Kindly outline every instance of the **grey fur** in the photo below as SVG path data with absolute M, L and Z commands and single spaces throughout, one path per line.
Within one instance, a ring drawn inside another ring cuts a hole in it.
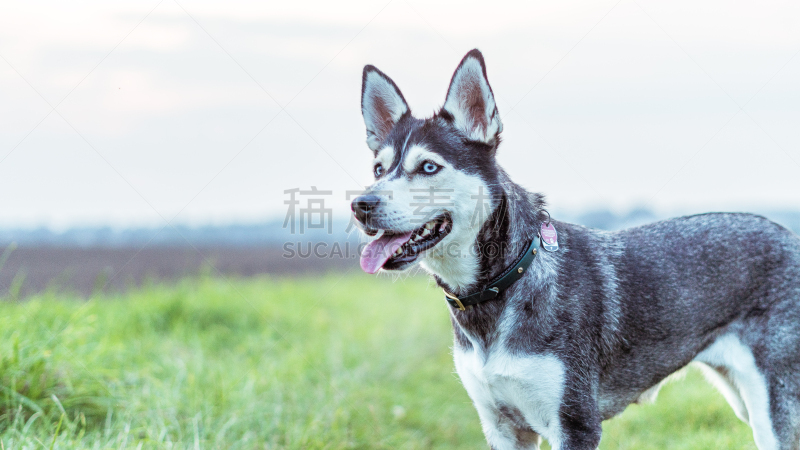
M 456 349 L 478 351 L 485 359 L 498 350 L 514 355 L 555 354 L 567 369 L 559 419 L 563 430 L 561 449 L 594 450 L 600 441 L 601 421 L 615 416 L 647 392 L 654 393 L 665 378 L 687 365 L 723 335 L 735 336 L 751 352 L 768 388 L 769 420 L 780 450 L 800 450 L 800 237 L 763 217 L 748 214 L 720 213 L 683 217 L 615 232 L 600 231 L 554 220 L 561 248 L 555 253 L 541 251 L 524 277 L 495 299 L 463 311 L 451 309 Z M 481 227 L 474 245 L 480 257 L 480 271 L 472 282 L 459 286 L 448 285 L 434 272 L 433 277 L 445 289 L 459 296 L 475 292 L 520 256 L 545 219 L 543 196 L 528 192 L 510 180 L 494 159 L 500 136 L 488 144 L 467 140 L 451 124 L 452 117 L 445 110 L 424 121 L 405 114 L 383 141 L 400 150 L 420 141 L 446 159 L 455 169 L 482 179 L 492 192 L 492 214 Z M 515 406 L 498 404 L 498 415 L 516 434 L 516 448 L 537 448 L 538 437 Z M 409 177 L 399 167 L 405 153 L 399 151 L 387 173 Z M 379 213 L 363 223 L 366 230 L 383 228 Z M 493 258 L 481 250 L 492 243 L 505 250 Z M 724 382 L 727 368 L 710 367 Z M 474 49 L 467 57 L 478 58 L 485 71 L 482 55 Z

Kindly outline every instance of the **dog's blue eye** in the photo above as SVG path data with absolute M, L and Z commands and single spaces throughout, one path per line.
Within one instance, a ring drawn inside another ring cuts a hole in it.
M 437 172 L 440 168 L 441 167 L 432 162 L 428 161 L 426 161 L 423 165 L 423 170 L 425 173 L 432 174 Z
M 377 164 L 374 168 L 374 174 L 376 178 L 381 176 L 383 173 L 383 168 L 381 164 Z

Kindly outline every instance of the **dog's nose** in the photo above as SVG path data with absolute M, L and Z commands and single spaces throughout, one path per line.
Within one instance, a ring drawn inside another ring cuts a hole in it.
M 380 202 L 380 197 L 373 195 L 363 195 L 354 199 L 351 204 L 351 208 L 355 215 L 356 219 L 365 224 L 372 212 L 373 212 Z

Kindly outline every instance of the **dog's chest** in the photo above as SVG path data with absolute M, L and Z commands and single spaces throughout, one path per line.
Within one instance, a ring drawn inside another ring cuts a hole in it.
M 564 367 L 559 359 L 551 355 L 536 355 L 514 356 L 502 350 L 489 353 L 488 357 L 484 357 L 474 350 L 463 351 L 457 347 L 454 351 L 455 366 L 464 386 L 477 408 L 483 422 L 495 420 L 500 421 L 508 421 L 516 427 L 526 426 L 549 440 L 558 439 L 559 431 L 559 411 L 564 389 Z

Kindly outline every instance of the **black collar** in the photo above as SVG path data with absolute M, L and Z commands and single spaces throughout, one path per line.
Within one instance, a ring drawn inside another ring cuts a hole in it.
M 464 311 L 467 306 L 472 306 L 493 299 L 498 296 L 500 292 L 508 288 L 516 281 L 521 278 L 536 256 L 540 245 L 540 236 L 537 234 L 522 256 L 512 265 L 490 282 L 486 288 L 481 291 L 465 296 L 459 298 L 445 290 L 445 300 L 454 308 Z

